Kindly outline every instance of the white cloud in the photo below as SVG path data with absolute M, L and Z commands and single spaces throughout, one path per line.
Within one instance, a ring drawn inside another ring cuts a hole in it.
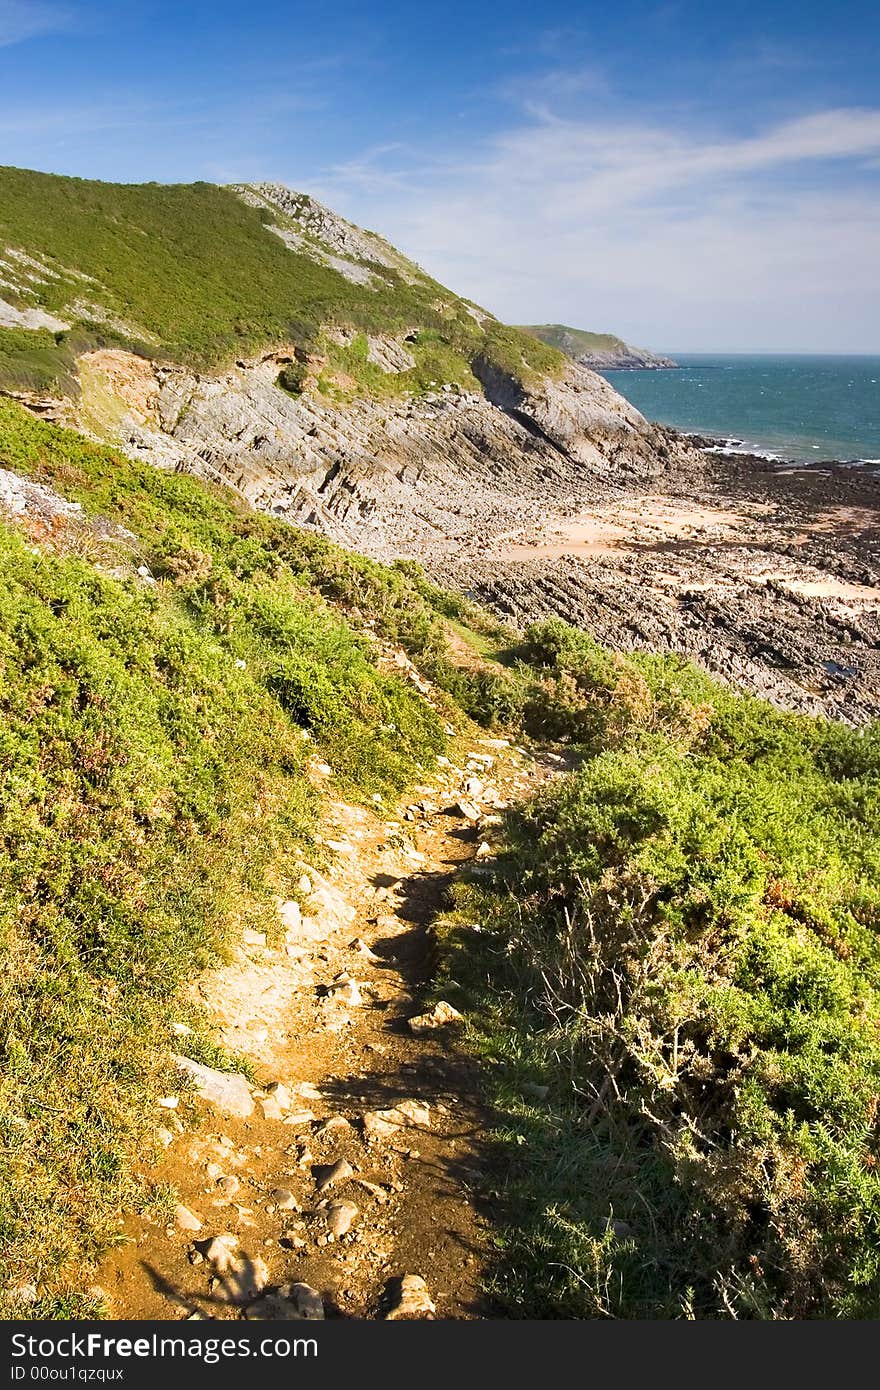
M 50 3 L 41 3 L 37 0 L 0 0 L 0 47 L 9 46 L 42 34 L 64 28 L 69 20 L 65 9 Z
M 880 351 L 880 188 L 873 170 L 880 151 L 880 109 L 831 109 L 783 122 L 758 133 L 717 139 L 652 124 L 561 119 L 539 111 L 477 150 L 422 162 L 409 150 L 372 151 L 328 173 L 318 194 L 361 222 L 380 229 L 447 283 L 513 321 L 559 320 L 617 332 L 655 346 Z

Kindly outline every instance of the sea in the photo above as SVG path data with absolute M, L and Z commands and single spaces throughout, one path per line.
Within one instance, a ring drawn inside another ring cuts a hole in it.
M 815 461 L 833 460 L 880 467 L 880 356 L 756 355 L 674 355 L 679 369 L 608 371 L 602 375 L 647 418 L 717 439 L 722 451 L 757 453 L 776 460 Z

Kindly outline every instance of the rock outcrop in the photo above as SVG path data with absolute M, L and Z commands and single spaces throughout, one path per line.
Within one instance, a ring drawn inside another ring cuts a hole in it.
M 599 377 L 572 363 L 559 378 L 546 377 L 528 388 L 490 364 L 477 364 L 485 395 L 446 385 L 426 395 L 379 400 L 363 398 L 336 405 L 314 391 L 294 396 L 279 388 L 277 376 L 293 352 L 280 349 L 213 378 L 108 349 L 84 356 L 80 367 L 100 397 L 112 396 L 121 407 L 109 424 L 114 441 L 132 456 L 233 486 L 250 504 L 381 558 L 403 554 L 429 556 L 454 545 L 458 554 L 483 552 L 487 537 L 539 523 L 556 501 L 586 500 L 601 480 L 648 479 L 699 467 L 701 456 L 672 432 L 651 425 Z M 389 343 L 376 346 L 389 370 L 398 362 Z
M 232 185 L 232 190 L 248 204 L 261 209 L 270 215 L 267 225 L 288 247 L 336 270 L 352 283 L 370 285 L 382 280 L 382 269 L 391 270 L 411 281 L 424 273 L 380 236 L 356 226 L 308 195 L 279 184 L 265 183 Z
M 598 349 L 580 355 L 574 360 L 595 371 L 626 370 L 649 370 L 676 369 L 679 365 L 673 358 L 653 353 L 646 349 L 627 346 L 625 351 L 602 350 Z

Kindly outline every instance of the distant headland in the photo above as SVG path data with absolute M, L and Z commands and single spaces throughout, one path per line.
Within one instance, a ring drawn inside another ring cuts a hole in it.
M 634 347 L 615 335 L 591 332 L 560 324 L 522 325 L 523 330 L 547 344 L 556 348 L 583 365 L 594 370 L 657 369 L 678 368 L 678 363 L 670 358 L 639 347 Z

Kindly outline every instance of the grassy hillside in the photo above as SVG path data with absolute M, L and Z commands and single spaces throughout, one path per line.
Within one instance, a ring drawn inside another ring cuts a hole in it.
M 131 1176 L 136 1159 L 149 1170 L 156 1097 L 172 1087 L 167 1054 L 181 1045 L 210 1061 L 215 1051 L 211 1038 L 171 1039 L 170 1022 L 181 1017 L 200 1028 L 178 999 L 180 988 L 245 924 L 272 925 L 272 892 L 289 892 L 288 872 L 309 843 L 317 802 L 305 764 L 313 752 L 333 766 L 336 784 L 353 796 L 390 795 L 417 779 L 444 745 L 443 722 L 463 715 L 451 701 L 440 715 L 400 676 L 385 674 L 364 625 L 406 646 L 477 711 L 486 698 L 474 673 L 458 675 L 446 653 L 439 599 L 413 569 L 387 570 L 241 507 L 230 494 L 134 463 L 0 400 L 0 465 L 52 486 L 84 506 L 82 519 L 0 524 L 0 930 L 5 965 L 0 993 L 0 1255 L 4 1269 L 0 1308 L 21 1312 L 10 1290 L 23 1281 L 54 1291 L 26 1315 L 83 1313 L 81 1263 L 114 1237 L 120 1205 L 168 1200 Z M 136 570 L 146 564 L 158 581 L 150 584 Z
M 496 887 L 464 886 L 445 929 L 443 996 L 469 1008 L 473 1043 L 488 1061 L 492 1096 L 503 1119 L 495 1140 L 508 1221 L 496 1268 L 495 1291 L 515 1317 L 877 1317 L 880 1312 L 880 937 L 880 728 L 863 731 L 780 713 L 757 700 L 732 694 L 673 658 L 612 656 L 557 622 L 532 630 L 521 656 L 545 675 L 545 721 L 578 743 L 584 765 L 510 824 L 506 857 Z
M 0 337 L 0 387 L 25 389 L 67 379 L 72 349 L 104 342 L 125 345 L 152 356 L 210 371 L 242 355 L 285 342 L 314 347 L 324 326 L 338 324 L 383 333 L 424 332 L 443 345 L 455 380 L 480 356 L 510 366 L 520 374 L 559 368 L 558 356 L 529 336 L 487 317 L 482 327 L 463 301 L 426 276 L 375 263 L 370 284 L 354 284 L 333 268 L 287 246 L 267 225 L 276 214 L 247 204 L 231 190 L 205 183 L 189 185 L 118 185 L 0 167 L 0 296 L 19 309 L 42 308 L 71 324 L 78 336 L 9 328 Z M 36 350 L 38 363 L 21 360 Z
M 575 357 L 598 350 L 624 354 L 632 350 L 621 338 L 611 334 L 595 333 L 559 324 L 545 324 L 543 325 L 523 325 L 523 331 L 570 356 Z

